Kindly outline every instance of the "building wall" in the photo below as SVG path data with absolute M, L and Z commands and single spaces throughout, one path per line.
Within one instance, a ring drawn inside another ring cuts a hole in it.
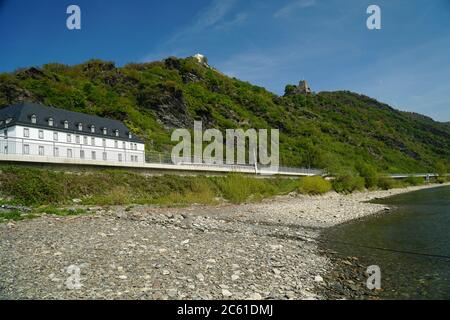
M 143 163 L 145 160 L 145 148 L 144 144 L 121 140 L 117 140 L 109 136 L 104 138 L 97 136 L 90 136 L 85 133 L 81 134 L 76 132 L 70 133 L 54 130 L 20 126 L 14 126 L 7 129 L 7 139 L 5 139 L 3 129 L 0 133 L 0 153 L 40 155 L 42 156 L 91 160 L 102 160 L 118 162 L 139 162 Z M 26 136 L 26 130 L 28 130 L 28 136 Z M 103 158 L 105 153 L 107 159 Z

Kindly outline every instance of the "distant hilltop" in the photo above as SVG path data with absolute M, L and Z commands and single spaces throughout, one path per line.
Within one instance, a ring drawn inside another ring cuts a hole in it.
M 285 166 L 322 168 L 338 174 L 377 172 L 385 173 L 434 172 L 436 163 L 440 161 L 450 168 L 450 126 L 420 115 L 396 110 L 389 106 L 366 96 L 346 91 L 326 92 L 314 92 L 306 78 L 296 84 L 286 86 L 286 94 L 281 96 L 245 81 L 226 76 L 210 66 L 207 58 L 201 53 L 187 58 L 170 57 L 163 60 L 143 63 L 131 63 L 118 68 L 112 61 L 92 60 L 72 66 L 53 63 L 38 67 L 23 68 L 11 73 L 0 73 L 0 108 L 22 101 L 26 101 L 55 106 L 64 109 L 121 121 L 138 137 L 144 141 L 148 151 L 169 152 L 172 148 L 171 134 L 175 128 L 192 128 L 194 121 L 202 121 L 205 128 L 213 128 L 222 131 L 233 128 L 278 128 L 280 132 L 280 162 Z

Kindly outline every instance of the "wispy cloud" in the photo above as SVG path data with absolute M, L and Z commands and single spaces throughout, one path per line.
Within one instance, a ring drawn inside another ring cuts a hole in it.
M 231 20 L 225 21 L 224 21 L 216 25 L 215 28 L 217 30 L 227 30 L 232 28 L 243 24 L 248 19 L 248 15 L 245 13 L 237 13 Z
M 167 42 L 170 43 L 175 42 L 181 38 L 199 33 L 209 28 L 214 27 L 219 27 L 226 24 L 225 17 L 229 14 L 237 0 L 214 0 L 210 5 L 200 12 L 196 18 L 196 22 L 190 26 L 184 28 L 179 32 L 172 36 L 172 38 Z M 238 20 L 243 18 L 238 16 Z
M 283 18 L 287 17 L 295 11 L 299 9 L 315 6 L 316 4 L 316 0 L 296 0 L 286 5 L 277 11 L 274 15 L 275 18 Z
M 171 55 L 180 56 L 188 54 L 192 54 L 195 52 L 187 52 L 182 44 L 188 42 L 201 34 L 213 31 L 218 32 L 229 30 L 234 27 L 240 25 L 246 21 L 249 16 L 245 13 L 236 13 L 233 15 L 233 10 L 236 3 L 240 0 L 213 0 L 210 4 L 200 11 L 194 18 L 192 24 L 182 27 L 159 46 L 159 50 L 148 54 L 141 59 L 142 62 L 147 61 L 158 60 Z

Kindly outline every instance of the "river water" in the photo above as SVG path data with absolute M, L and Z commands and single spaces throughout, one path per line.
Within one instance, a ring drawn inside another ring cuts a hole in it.
M 413 192 L 375 201 L 395 208 L 390 213 L 369 217 L 333 228 L 327 232 L 329 247 L 340 254 L 346 256 L 355 256 L 368 266 L 377 264 L 381 269 L 381 297 L 389 299 L 450 299 L 450 187 L 446 186 Z

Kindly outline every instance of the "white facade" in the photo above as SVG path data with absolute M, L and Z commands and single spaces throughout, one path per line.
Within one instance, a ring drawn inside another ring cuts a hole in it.
M 145 163 L 145 148 L 143 143 L 131 141 L 125 141 L 121 139 L 115 139 L 109 135 L 102 137 L 98 135 L 90 135 L 84 131 L 82 132 L 76 132 L 58 131 L 58 128 L 42 128 L 31 126 L 16 125 L 0 130 L 0 154 L 30 155 L 37 156 L 73 159 L 131 163 Z

